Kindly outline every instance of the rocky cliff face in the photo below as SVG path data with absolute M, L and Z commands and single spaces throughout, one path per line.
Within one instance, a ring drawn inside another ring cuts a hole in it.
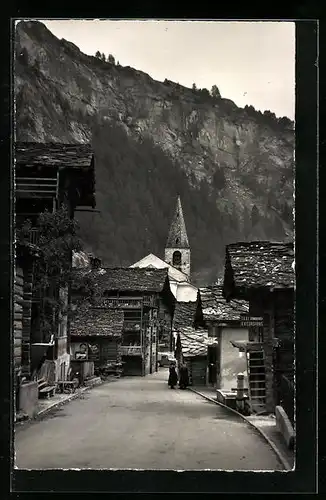
M 254 210 L 258 218 L 247 237 L 264 239 L 267 235 L 259 215 L 275 226 L 273 238 L 282 239 L 292 236 L 293 174 L 294 136 L 293 125 L 289 120 L 280 120 L 257 112 L 252 108 L 240 109 L 232 101 L 211 97 L 167 81 L 163 83 L 154 80 L 146 74 L 131 68 L 118 66 L 84 54 L 72 43 L 57 39 L 41 22 L 20 22 L 16 30 L 16 46 L 15 81 L 17 140 L 73 142 L 91 142 L 94 123 L 110 123 L 120 127 L 131 137 L 136 139 L 148 137 L 174 161 L 178 162 L 187 174 L 190 185 L 195 189 L 203 179 L 207 181 L 216 194 L 216 203 L 219 209 L 226 212 L 234 211 L 241 226 L 238 239 L 244 239 L 243 227 L 246 215 Z

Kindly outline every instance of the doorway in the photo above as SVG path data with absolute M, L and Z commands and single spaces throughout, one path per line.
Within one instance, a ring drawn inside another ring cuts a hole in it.
M 208 383 L 212 385 L 216 385 L 217 381 L 217 347 L 215 346 L 208 346 Z

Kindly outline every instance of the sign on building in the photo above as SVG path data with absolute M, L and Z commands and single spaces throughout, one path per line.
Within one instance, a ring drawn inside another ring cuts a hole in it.
M 87 360 L 88 358 L 88 344 L 84 342 L 81 342 L 77 343 L 72 343 L 71 346 L 71 350 L 72 358 L 76 360 Z
M 244 327 L 263 326 L 263 317 L 257 316 L 241 315 L 240 318 L 241 326 Z

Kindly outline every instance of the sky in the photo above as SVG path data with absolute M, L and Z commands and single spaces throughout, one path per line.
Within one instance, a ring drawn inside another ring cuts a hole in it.
M 214 84 L 219 88 L 221 96 L 233 100 L 238 106 L 253 105 L 258 111 L 271 110 L 278 117 L 286 116 L 294 120 L 295 106 L 295 22 L 196 21 L 114 20 L 46 20 L 40 19 L 55 36 L 72 42 L 79 47 L 82 52 L 93 56 L 97 50 L 106 55 L 112 54 L 122 66 L 129 66 L 147 73 L 154 79 L 162 81 L 166 78 L 190 88 L 194 82 L 197 87 L 210 89 Z

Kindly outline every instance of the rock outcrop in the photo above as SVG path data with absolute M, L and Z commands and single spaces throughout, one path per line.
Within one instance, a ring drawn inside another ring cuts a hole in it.
M 250 107 L 243 109 L 237 107 L 232 101 L 189 89 L 169 81 L 159 82 L 142 72 L 132 68 L 119 66 L 84 54 L 72 43 L 56 38 L 42 23 L 34 21 L 22 21 L 16 27 L 15 64 L 16 129 L 17 139 L 24 141 L 91 142 L 94 124 L 109 123 L 119 127 L 134 139 L 149 138 L 186 172 L 191 187 L 196 188 L 204 178 L 216 194 L 216 203 L 220 211 L 233 212 L 240 225 L 239 238 L 265 239 L 266 233 L 261 217 L 275 228 L 274 238 L 283 239 L 292 238 L 293 179 L 294 159 L 294 125 L 287 118 L 278 119 L 269 112 L 263 114 Z M 250 234 L 244 235 L 245 218 L 252 215 L 253 209 L 258 218 L 251 225 Z

